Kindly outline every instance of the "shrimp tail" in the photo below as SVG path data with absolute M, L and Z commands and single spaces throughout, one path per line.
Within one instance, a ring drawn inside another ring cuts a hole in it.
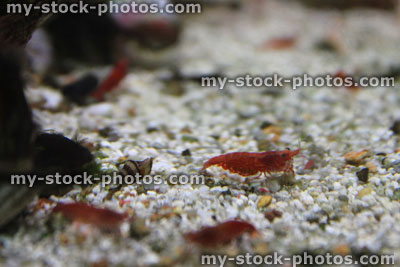
M 223 162 L 224 158 L 224 155 L 220 156 L 214 157 L 205 162 L 203 166 L 202 170 L 204 170 L 214 165 L 219 165 Z

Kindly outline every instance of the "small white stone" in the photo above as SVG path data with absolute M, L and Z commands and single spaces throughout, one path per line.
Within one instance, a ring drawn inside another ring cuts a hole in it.
M 224 191 L 225 191 L 222 187 L 218 186 L 211 188 L 210 192 L 211 191 L 213 193 L 220 193 Z
M 301 201 L 305 204 L 307 205 L 311 205 L 314 204 L 314 199 L 306 192 L 302 192 L 300 196 Z
M 305 210 L 304 206 L 298 199 L 294 199 L 296 200 L 291 201 L 291 204 L 294 208 L 302 211 Z
M 107 103 L 106 102 L 102 103 L 94 104 L 86 108 L 85 112 L 90 115 L 104 116 L 108 116 L 112 115 L 113 109 L 114 111 L 114 107 L 111 103 Z
M 334 182 L 333 185 L 335 191 L 337 191 L 341 190 L 342 186 L 339 182 Z
M 174 165 L 169 162 L 165 161 L 157 160 L 155 160 L 153 164 L 152 170 L 155 172 L 167 172 L 171 171 L 172 168 L 174 168 Z
M 148 196 L 156 197 L 157 196 L 157 192 L 149 190 L 146 192 Z

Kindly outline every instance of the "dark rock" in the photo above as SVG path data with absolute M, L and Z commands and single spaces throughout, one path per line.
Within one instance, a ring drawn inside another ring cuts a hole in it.
M 400 120 L 396 120 L 391 127 L 390 130 L 393 131 L 394 134 L 399 135 L 400 133 Z
M 338 43 L 338 42 L 331 38 L 325 38 L 327 39 L 323 39 L 315 43 L 315 49 L 326 52 L 336 53 L 340 52 L 340 47 Z
M 55 169 L 58 171 L 65 170 L 69 172 L 78 170 L 85 164 L 93 160 L 93 157 L 90 151 L 77 142 L 70 139 L 60 134 L 42 133 L 36 138 L 35 145 L 35 160 L 34 158 L 35 169 L 42 170 L 50 168 Z
M 238 137 L 242 136 L 241 129 L 235 129 L 234 131 L 234 135 Z
M 94 75 L 90 73 L 75 81 L 63 87 L 62 90 L 63 95 L 67 97 L 70 101 L 81 104 L 84 103 L 87 98 L 91 93 L 95 91 L 99 83 L 98 78 Z
M 182 151 L 182 156 L 191 156 L 191 152 L 190 149 L 184 149 L 186 150 Z
M 147 133 L 150 133 L 159 131 L 160 130 L 156 127 L 151 126 L 146 129 Z
M 15 172 L 18 164 L 22 160 L 29 159 L 32 151 L 32 142 L 35 126 L 32 120 L 32 115 L 23 93 L 24 84 L 21 73 L 20 61 L 21 51 L 15 50 L 0 50 L 0 128 L 0 172 Z M 26 168 L 22 171 L 29 170 L 28 164 L 25 163 Z
M 268 121 L 263 121 L 260 126 L 260 129 L 264 129 L 274 124 Z
M 356 172 L 356 174 L 358 178 L 358 180 L 363 182 L 366 183 L 368 182 L 369 170 L 368 168 L 364 168 L 360 170 L 361 171 Z
M 120 137 L 119 136 L 117 132 L 111 127 L 108 127 L 108 126 L 99 130 L 100 137 L 101 136 L 109 139 L 108 140 L 108 141 L 113 142 L 119 140 Z

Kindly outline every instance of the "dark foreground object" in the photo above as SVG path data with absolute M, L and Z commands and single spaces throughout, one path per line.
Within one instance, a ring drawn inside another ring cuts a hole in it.
M 43 184 L 36 184 L 32 189 L 25 185 L 11 185 L 11 174 L 36 174 L 42 176 L 58 172 L 62 174 L 73 174 L 81 171 L 84 165 L 92 161 L 93 157 L 90 151 L 77 142 L 58 134 L 44 133 L 39 133 L 38 127 L 33 123 L 31 112 L 23 92 L 24 85 L 21 73 L 21 50 L 3 49 L 0 53 L 0 165 L 0 227 L 11 221 L 16 216 L 25 209 L 26 205 L 32 200 L 35 195 L 41 192 L 51 194 L 58 191 L 62 185 L 47 186 Z

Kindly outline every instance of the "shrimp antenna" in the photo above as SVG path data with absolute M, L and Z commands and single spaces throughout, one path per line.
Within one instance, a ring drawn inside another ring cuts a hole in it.
M 300 154 L 298 154 L 302 157 L 306 157 L 305 156 L 302 152 L 301 145 L 301 141 L 302 141 L 300 136 L 298 144 L 298 148 L 300 152 Z

